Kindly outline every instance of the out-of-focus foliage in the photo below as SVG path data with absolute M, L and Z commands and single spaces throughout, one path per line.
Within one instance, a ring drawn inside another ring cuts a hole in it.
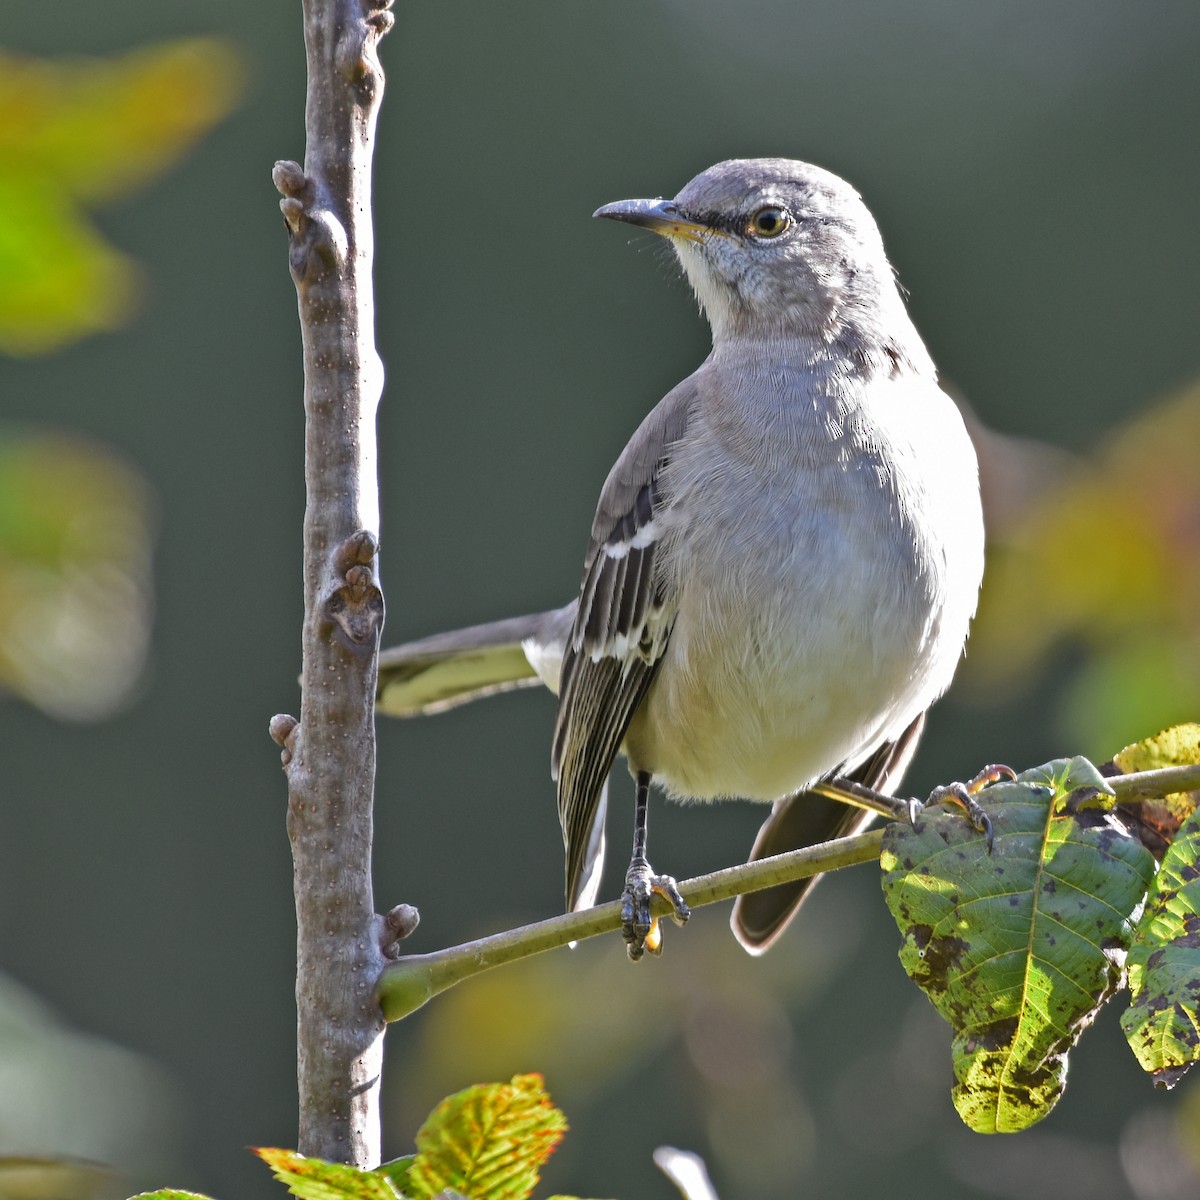
M 1200 440 L 1200 384 L 1133 418 L 1084 459 L 1046 464 L 1059 477 L 1037 479 L 1035 497 L 999 526 L 990 526 L 990 554 L 980 608 L 963 671 L 965 681 L 994 695 L 1018 689 L 1059 642 L 1082 644 L 1088 652 L 1085 666 L 1069 691 L 1066 714 L 1071 733 L 1089 750 L 1121 743 L 1131 729 L 1164 727 L 1200 712 Z
M 108 451 L 84 438 L 41 431 L 18 431 L 0 427 L 0 686 L 58 717 L 89 720 L 105 715 L 128 696 L 142 669 L 150 633 L 152 601 L 150 554 L 153 518 L 148 493 L 138 474 Z
M 0 351 L 25 355 L 49 351 L 93 332 L 117 328 L 128 318 L 138 288 L 135 266 L 97 233 L 85 209 L 127 194 L 165 170 L 231 109 L 239 92 L 239 61 L 227 43 L 213 39 L 191 39 L 130 52 L 115 61 L 79 60 L 51 62 L 0 52 Z
M 703 1130 L 709 1156 L 751 1196 L 782 1172 L 801 1178 L 817 1150 L 804 1059 L 785 1004 L 815 1026 L 831 1019 L 818 998 L 836 983 L 851 987 L 845 973 L 870 915 L 848 906 L 836 914 L 814 908 L 790 933 L 790 953 L 765 956 L 748 969 L 745 954 L 729 934 L 727 912 L 713 908 L 696 911 L 686 931 L 687 952 L 666 953 L 648 970 L 625 969 L 619 939 L 592 938 L 569 953 L 544 954 L 479 976 L 438 996 L 417 1018 L 422 1035 L 406 1060 L 406 1077 L 385 1077 L 385 1111 L 394 1122 L 415 1096 L 428 1095 L 444 1079 L 471 1078 L 471 1071 L 496 1078 L 534 1062 L 547 1078 L 571 1079 L 570 1105 L 588 1113 L 578 1131 L 638 1093 L 642 1080 L 672 1064 L 669 1109 Z M 865 1068 L 848 1049 L 841 1057 L 847 1080 L 860 1078 Z M 755 1149 L 763 1137 L 774 1147 L 770 1163 Z M 389 1037 L 407 1032 L 393 1025 Z
M 114 1194 L 115 1172 L 103 1165 L 66 1157 L 0 1156 L 0 1196 L 5 1200 L 104 1200 Z
M 118 1164 L 122 1169 L 139 1171 L 168 1162 L 177 1143 L 176 1098 L 158 1068 L 139 1056 L 102 1039 L 70 1029 L 27 991 L 0 975 L 0 1154 L 21 1156 L 0 1161 L 0 1197 L 40 1197 L 39 1186 L 75 1181 L 70 1189 L 45 1194 L 79 1196 L 110 1195 L 119 1183 L 117 1172 L 96 1164 Z
M 1074 806 L 1074 798 L 1102 794 L 1107 787 L 1095 767 L 1083 759 L 1057 761 L 986 789 L 980 797 L 995 834 L 993 847 L 965 820 L 960 807 L 944 802 L 924 811 L 913 825 L 898 821 L 887 827 L 882 857 L 884 894 L 905 940 L 899 954 L 906 971 L 954 1028 L 954 1105 L 967 1126 L 980 1133 L 1017 1132 L 1045 1118 L 1060 1098 L 1066 1082 L 1068 1051 L 1118 985 L 1123 958 L 1134 931 L 1133 915 L 1153 877 L 1153 857 L 1108 814 L 1114 802 Z
M 115 328 L 127 319 L 136 289 L 136 266 L 99 236 L 85 209 L 127 194 L 164 171 L 231 109 L 239 89 L 240 66 L 232 48 L 216 39 L 192 39 L 138 50 L 111 61 L 85 59 L 51 62 L 0 52 L 0 351 L 23 355 L 50 351 L 97 330 Z M 142 669 L 150 631 L 150 508 L 145 487 L 132 469 L 94 443 L 60 434 L 0 428 L 0 687 L 61 718 L 92 719 L 107 715 L 128 696 Z

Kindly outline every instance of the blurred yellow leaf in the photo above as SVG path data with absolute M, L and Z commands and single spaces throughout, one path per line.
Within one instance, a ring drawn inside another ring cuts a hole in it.
M 0 1160 L 0 1200 L 98 1200 L 115 1195 L 114 1172 L 104 1165 L 67 1157 L 45 1156 L 2 1156 Z
M 126 697 L 141 672 L 149 637 L 152 606 L 150 560 L 152 521 L 149 496 L 139 477 L 108 451 L 81 438 L 43 431 L 0 430 L 0 685 L 53 715 L 77 719 L 93 719 L 107 714 Z
M 964 675 L 977 690 L 1014 692 L 1035 675 L 1039 663 L 1060 643 L 1082 646 L 1089 655 L 1067 701 L 1074 730 L 1098 749 L 1125 741 L 1130 728 L 1163 727 L 1200 712 L 1200 489 L 1200 385 L 1196 385 L 1118 428 L 1095 453 L 1061 470 L 1058 479 L 1040 480 L 1032 501 L 991 531 L 988 567 Z
M 234 51 L 216 39 L 193 39 L 135 51 L 109 63 L 83 59 L 53 63 L 0 52 L 0 349 L 16 355 L 45 352 L 90 333 L 117 327 L 127 319 L 136 293 L 136 271 L 131 261 L 104 242 L 85 216 L 84 207 L 127 194 L 168 167 L 231 109 L 237 97 L 241 71 Z

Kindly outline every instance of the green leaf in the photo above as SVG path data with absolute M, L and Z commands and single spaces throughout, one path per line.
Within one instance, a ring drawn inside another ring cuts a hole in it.
M 552 1104 L 539 1074 L 516 1075 L 509 1084 L 484 1084 L 470 1087 L 440 1102 L 416 1136 L 418 1154 L 409 1171 L 409 1187 L 414 1198 L 432 1198 L 445 1189 L 453 1189 L 474 1200 L 523 1200 L 531 1194 L 539 1178 L 539 1169 L 558 1144 L 568 1127 L 563 1113 Z
M 1180 828 L 1165 855 L 1150 893 L 1129 954 L 1128 973 L 1133 1002 L 1121 1018 L 1122 1030 L 1143 1069 L 1153 1074 L 1158 1085 L 1171 1088 L 1200 1056 L 1200 836 L 1200 814 L 1193 812 Z
M 1012 1132 L 1028 1127 L 1049 1113 L 1066 1084 L 1067 1052 L 1120 980 L 1120 966 L 1133 934 L 1130 916 L 1144 896 L 1155 870 L 1152 856 L 1105 811 L 1108 787 L 1093 765 L 1081 758 L 1056 761 L 985 789 L 978 798 L 993 823 L 993 853 L 957 807 L 944 803 L 923 809 L 914 826 L 898 821 L 887 828 L 881 859 L 885 897 L 905 939 L 899 954 L 904 967 L 953 1027 L 954 1103 L 965 1124 L 979 1132 Z
M 19 355 L 45 352 L 90 333 L 114 328 L 126 321 L 138 290 L 135 265 L 103 240 L 85 214 L 84 208 L 128 193 L 170 166 L 231 108 L 239 90 L 240 64 L 232 49 L 219 40 L 199 38 L 137 50 L 110 62 L 83 60 L 49 62 L 0 52 L 0 350 Z
M 374 1172 L 381 1175 L 390 1181 L 398 1192 L 405 1194 L 408 1189 L 408 1177 L 416 1155 L 407 1155 L 382 1164 Z
M 290 1192 L 303 1200 L 396 1200 L 401 1194 L 386 1175 L 303 1155 L 291 1150 L 272 1148 L 254 1148 L 254 1152 L 270 1166 L 276 1178 L 287 1186 Z
M 139 1193 L 128 1200 L 211 1200 L 205 1195 L 187 1191 L 172 1189 L 161 1189 L 151 1192 Z

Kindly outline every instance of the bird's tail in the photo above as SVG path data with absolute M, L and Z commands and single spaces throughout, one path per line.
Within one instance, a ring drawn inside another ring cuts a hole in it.
M 760 830 L 749 857 L 750 862 L 860 832 L 871 822 L 874 814 L 844 804 L 818 791 L 804 790 L 776 802 Z M 737 897 L 731 916 L 731 926 L 737 940 L 751 955 L 762 955 L 780 935 L 821 876 L 817 875 Z M 889 795 L 896 791 L 916 749 L 925 721 L 925 713 L 917 716 L 896 740 L 882 744 L 867 760 L 844 772 L 846 777 Z
M 560 647 L 573 612 L 555 610 L 442 633 L 380 652 L 376 709 L 383 714 L 402 717 L 438 712 L 487 695 L 544 682 L 532 665 L 526 646 L 537 660 L 552 652 L 556 638 Z

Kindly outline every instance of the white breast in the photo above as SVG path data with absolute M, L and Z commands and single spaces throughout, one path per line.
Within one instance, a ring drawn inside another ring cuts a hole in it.
M 876 381 L 868 394 L 845 387 L 838 403 L 782 372 L 773 384 L 734 404 L 703 408 L 664 475 L 671 575 L 679 599 L 678 616 L 657 677 L 625 740 L 632 759 L 679 797 L 774 800 L 845 764 L 854 764 L 900 732 L 948 686 L 963 648 L 982 573 L 983 533 L 974 453 L 955 406 L 926 379 Z

